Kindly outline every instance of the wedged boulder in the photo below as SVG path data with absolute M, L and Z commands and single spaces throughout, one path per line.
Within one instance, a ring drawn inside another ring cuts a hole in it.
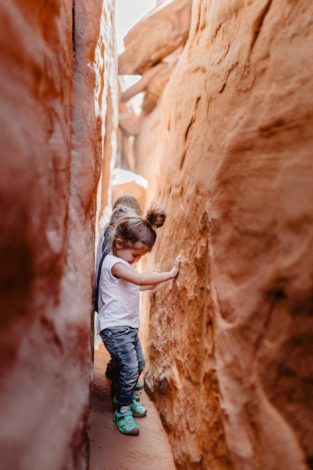
M 161 5 L 147 15 L 130 30 L 124 40 L 125 48 L 124 52 L 119 56 L 118 71 L 119 75 L 130 74 L 128 75 L 137 74 L 141 75 L 146 71 L 155 65 L 178 48 L 186 43 L 189 34 L 192 0 L 175 0 L 163 6 Z
M 122 101 L 126 102 L 139 93 L 144 93 L 144 97 L 142 107 L 141 120 L 154 109 L 158 102 L 166 85 L 168 82 L 177 62 L 168 63 L 164 61 L 160 63 L 143 74 L 142 78 L 122 94 Z

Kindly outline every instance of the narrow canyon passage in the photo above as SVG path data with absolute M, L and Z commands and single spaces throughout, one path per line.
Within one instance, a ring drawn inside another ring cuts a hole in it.
M 136 2 L 117 0 L 0 1 L 0 165 L 0 204 L 1 212 L 0 261 L 1 348 L 0 361 L 0 470 L 88 470 L 143 469 L 154 470 L 313 470 L 313 158 L 313 1 L 305 0 L 156 0 L 151 10 L 131 28 L 124 39 L 124 49 L 118 53 L 115 20 L 118 3 L 129 17 Z M 114 200 L 125 192 L 137 197 L 144 215 L 153 203 L 162 204 L 167 216 L 151 252 L 142 258 L 142 271 L 170 271 L 177 254 L 183 259 L 178 277 L 142 295 L 140 328 L 147 359 L 143 400 L 149 409 L 138 437 L 122 436 L 112 422 L 112 414 L 104 372 L 107 356 L 102 346 L 96 348 L 93 374 L 95 243 L 110 217 Z

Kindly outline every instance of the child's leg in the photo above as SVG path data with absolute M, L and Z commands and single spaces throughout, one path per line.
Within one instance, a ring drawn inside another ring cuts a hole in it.
M 118 370 L 118 365 L 115 359 L 111 356 L 109 361 L 108 361 L 105 373 L 106 377 L 111 381 L 115 379 L 118 374 L 117 368 Z
M 116 395 L 117 387 L 117 383 L 119 375 L 119 366 L 117 360 L 113 357 L 111 356 L 106 369 L 105 374 L 108 379 L 111 380 L 111 397 L 115 396 Z
M 133 390 L 138 379 L 138 364 L 136 348 L 137 340 L 137 330 L 129 327 L 114 327 L 114 328 L 102 330 L 100 334 L 106 348 L 114 359 L 117 360 L 119 368 L 119 375 L 117 383 L 117 389 L 116 398 L 119 405 L 124 408 L 132 406 L 133 394 Z

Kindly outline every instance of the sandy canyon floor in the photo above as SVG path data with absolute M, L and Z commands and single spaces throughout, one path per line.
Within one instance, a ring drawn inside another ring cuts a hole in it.
M 113 415 L 110 397 L 110 382 L 104 375 L 108 356 L 101 343 L 95 350 L 94 375 L 94 381 L 92 393 L 90 429 L 89 433 L 90 441 L 90 463 L 89 470 L 147 470 L 175 470 L 175 467 L 169 443 L 157 412 L 153 404 L 144 391 L 140 392 L 142 402 L 148 410 L 147 417 L 137 420 L 140 427 L 140 435 L 136 437 L 121 435 L 112 421 Z

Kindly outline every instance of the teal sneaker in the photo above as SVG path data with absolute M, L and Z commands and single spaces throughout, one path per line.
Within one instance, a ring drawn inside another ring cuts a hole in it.
M 131 407 L 132 415 L 135 417 L 139 418 L 143 417 L 147 415 L 147 411 L 145 407 L 140 403 L 135 400 L 134 399 Z
M 139 435 L 139 428 L 134 418 L 131 410 L 130 410 L 123 414 L 116 411 L 115 412 L 113 421 L 116 425 L 119 431 L 124 434 L 129 435 Z
M 135 391 L 139 391 L 143 389 L 144 388 L 144 384 L 143 383 L 138 381 L 134 389 Z

